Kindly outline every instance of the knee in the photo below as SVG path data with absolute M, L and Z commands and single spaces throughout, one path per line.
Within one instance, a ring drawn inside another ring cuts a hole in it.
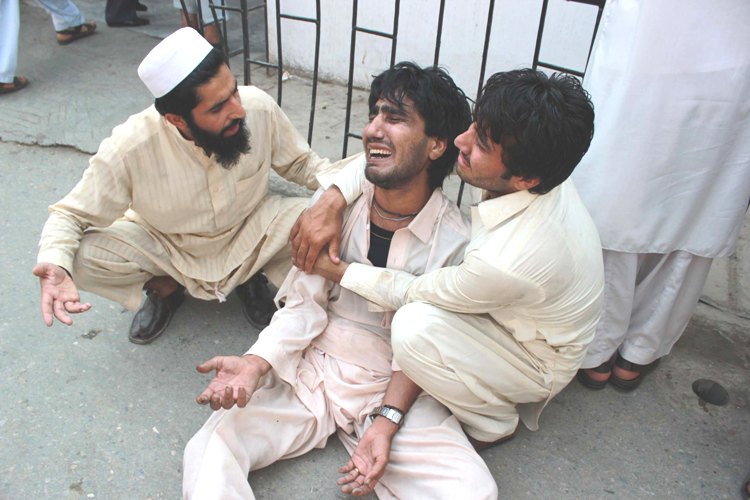
M 427 355 L 434 350 L 434 343 L 435 337 L 431 334 L 435 329 L 430 326 L 434 324 L 434 316 L 435 306 L 423 303 L 412 303 L 402 306 L 395 314 L 391 326 L 391 340 L 394 358 L 401 367 L 413 364 L 415 354 Z
M 475 471 L 467 476 L 467 481 L 463 484 L 471 484 L 474 492 L 474 498 L 481 499 L 489 499 L 494 500 L 498 498 L 498 488 L 495 480 L 486 465 L 484 467 L 476 468 Z
M 215 424 L 217 420 L 214 413 L 202 428 L 195 433 L 185 446 L 183 454 L 183 468 L 185 479 L 194 477 L 200 469 L 204 461 L 208 447 L 215 433 Z
M 487 491 L 486 492 L 485 498 L 494 500 L 498 498 L 499 496 L 497 485 L 493 477 L 490 475 L 486 482 L 486 487 L 482 489 Z M 485 485 L 478 483 L 474 483 L 480 485 L 480 488 Z
M 85 233 L 81 239 L 73 261 L 73 268 L 69 271 L 78 279 L 79 277 L 84 279 L 100 266 L 102 259 L 113 260 L 114 257 L 108 249 L 103 236 L 95 233 Z
M 471 457 L 465 457 L 469 460 L 462 464 L 459 460 L 463 457 L 459 454 L 454 458 L 458 461 L 453 463 L 459 467 L 451 473 L 451 480 L 444 481 L 439 484 L 440 491 L 430 491 L 432 498 L 461 498 L 465 497 L 467 485 L 471 485 L 471 498 L 479 500 L 498 500 L 498 489 L 497 484 L 486 464 L 478 455 Z

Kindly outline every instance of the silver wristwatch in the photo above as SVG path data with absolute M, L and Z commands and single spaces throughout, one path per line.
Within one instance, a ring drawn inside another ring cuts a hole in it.
M 388 405 L 377 407 L 370 413 L 369 417 L 373 420 L 378 416 L 381 416 L 386 418 L 398 426 L 400 426 L 403 420 L 404 416 L 402 411 L 392 406 Z

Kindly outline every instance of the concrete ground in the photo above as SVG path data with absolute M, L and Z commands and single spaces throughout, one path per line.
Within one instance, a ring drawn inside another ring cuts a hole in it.
M 5 401 L 0 410 L 0 499 L 178 499 L 181 489 L 181 458 L 184 445 L 211 412 L 193 402 L 209 379 L 193 370 L 196 364 L 215 354 L 244 353 L 259 333 L 246 323 L 233 296 L 224 304 L 187 300 L 165 335 L 150 346 L 129 344 L 126 334 L 132 315 L 113 303 L 87 294 L 94 309 L 76 318 L 74 326 L 45 328 L 40 316 L 37 280 L 30 274 L 47 205 L 62 197 L 80 177 L 89 157 L 114 126 L 152 102 L 135 73 L 138 62 L 160 38 L 178 26 L 178 13 L 166 2 L 149 2 L 151 25 L 140 29 L 107 28 L 103 19 L 103 1 L 81 0 L 77 2 L 87 16 L 100 22 L 98 34 L 65 47 L 57 46 L 50 20 L 33 0 L 22 0 L 19 73 L 31 78 L 31 86 L 19 93 L 0 97 L 0 201 L 3 235 L 0 250 L 0 357 L 5 375 L 0 382 Z M 673 351 L 633 394 L 621 394 L 609 388 L 593 393 L 574 382 L 549 404 L 537 433 L 522 428 L 514 441 L 482 453 L 497 480 L 501 498 L 679 498 L 738 499 L 740 481 L 750 470 L 750 322 L 701 304 L 687 331 Z M 343 498 L 335 486 L 336 470 L 348 457 L 334 437 L 325 449 L 250 474 L 258 498 L 283 499 Z M 330 84 L 319 90 L 314 147 L 319 153 L 336 159 L 341 153 L 346 90 Z M 284 83 L 284 107 L 302 132 L 306 133 L 310 83 L 293 77 Z M 728 389 L 729 403 L 723 407 L 707 404 L 694 395 L 690 384 L 700 378 L 714 379 Z M 274 81 L 258 69 L 254 82 L 275 96 Z M 365 97 L 358 93 L 353 106 L 359 113 L 353 123 L 363 123 Z M 288 192 L 285 182 L 275 181 L 274 190 Z M 465 499 L 472 498 L 472 486 L 467 483 Z M 233 67 L 240 72 L 241 64 L 235 57 Z

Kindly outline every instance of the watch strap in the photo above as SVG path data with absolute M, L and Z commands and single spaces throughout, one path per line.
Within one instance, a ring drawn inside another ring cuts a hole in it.
M 404 413 L 399 409 L 389 405 L 384 405 L 375 408 L 369 415 L 372 421 L 378 416 L 384 417 L 392 422 L 398 426 L 402 424 L 404 417 Z

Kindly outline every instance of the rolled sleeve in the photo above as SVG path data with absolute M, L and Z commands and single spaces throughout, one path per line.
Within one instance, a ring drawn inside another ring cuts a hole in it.
M 327 311 L 328 297 L 332 283 L 316 275 L 308 275 L 293 267 L 282 286 L 276 298 L 285 300 L 285 306 L 275 313 L 269 326 L 264 329 L 255 343 L 247 353 L 259 356 L 268 362 L 284 381 L 294 385 L 297 370 L 303 351 L 309 346 L 313 339 L 323 332 L 328 322 L 328 315 Z

